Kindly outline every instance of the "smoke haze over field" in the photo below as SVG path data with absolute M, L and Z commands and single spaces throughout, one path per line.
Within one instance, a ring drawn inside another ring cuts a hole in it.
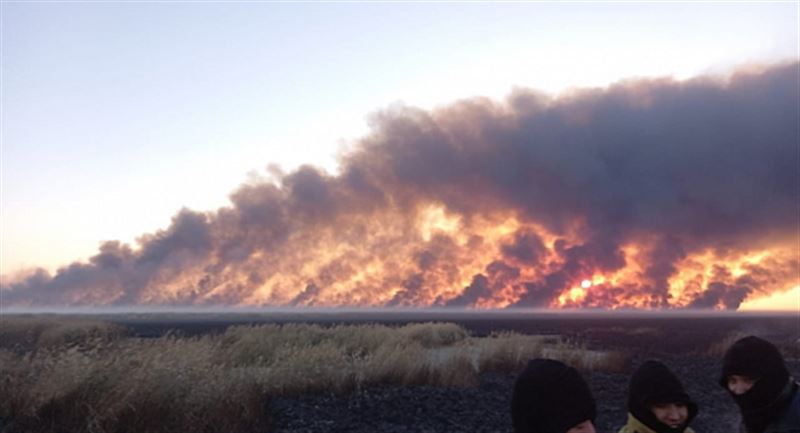
M 503 102 L 474 98 L 429 111 L 398 105 L 374 114 L 371 132 L 340 158 L 340 174 L 333 175 L 310 166 L 243 185 L 231 194 L 232 205 L 210 213 L 181 209 L 167 229 L 141 236 L 137 245 L 106 241 L 88 263 L 75 262 L 51 275 L 42 269 L 3 284 L 3 303 L 10 305 L 183 305 L 550 307 L 650 308 L 737 308 L 744 301 L 798 285 L 798 99 L 798 66 L 797 62 L 735 73 L 728 79 L 701 77 L 685 81 L 662 79 L 625 81 L 604 89 L 576 90 L 555 100 L 531 90 L 517 89 Z

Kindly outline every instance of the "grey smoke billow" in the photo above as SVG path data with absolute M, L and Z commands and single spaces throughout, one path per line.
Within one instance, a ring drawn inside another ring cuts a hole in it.
M 332 252 L 314 249 L 324 240 L 349 246 L 295 287 L 275 288 L 258 302 L 285 305 L 436 305 L 469 306 L 501 296 L 511 306 L 548 306 L 577 280 L 594 271 L 617 271 L 630 265 L 622 246 L 646 237 L 649 247 L 640 253 L 646 262 L 637 284 L 608 285 L 587 295 L 584 306 L 615 306 L 620 298 L 643 295 L 652 309 L 676 307 L 668 282 L 679 262 L 693 253 L 752 251 L 791 243 L 798 235 L 800 117 L 797 61 L 768 67 L 759 72 L 738 72 L 727 79 L 700 77 L 685 81 L 662 79 L 625 81 L 603 89 L 585 89 L 554 99 L 531 90 L 517 89 L 503 103 L 477 97 L 431 111 L 396 105 L 373 115 L 371 132 L 340 158 L 340 174 L 333 175 L 308 165 L 279 177 L 277 181 L 245 184 L 231 194 L 232 205 L 213 212 L 180 211 L 167 229 L 143 237 L 137 249 L 117 242 L 106 243 L 88 263 L 72 263 L 51 276 L 42 270 L 2 287 L 4 301 L 13 304 L 241 303 L 277 274 L 305 273 L 303 263 Z M 443 236 L 424 239 L 412 235 L 417 210 L 423 203 L 440 203 L 449 213 L 461 216 L 465 232 L 478 217 L 507 212 L 560 236 L 579 225 L 581 243 L 557 240 L 550 251 L 537 232 L 521 226 L 476 275 L 460 276 L 458 267 L 474 252 L 490 249 L 486 240 L 475 234 L 465 246 Z M 736 277 L 723 269 L 701 287 L 690 287 L 693 297 L 680 306 L 735 309 L 751 295 L 760 295 L 799 274 L 796 257 L 750 267 Z M 335 295 L 328 290 L 337 282 L 357 275 L 362 263 L 377 259 L 384 265 L 386 276 Z M 172 298 L 156 296 L 165 283 L 171 287 Z M 432 287 L 446 280 L 448 287 Z
M 507 110 L 486 100 L 465 101 L 434 114 L 412 109 L 399 109 L 381 114 L 377 129 L 359 151 L 345 159 L 345 177 L 351 169 L 364 173 L 383 190 L 429 196 L 465 213 L 481 212 L 486 205 L 518 209 L 554 229 L 577 215 L 588 218 L 591 226 L 618 233 L 641 230 L 694 239 L 698 242 L 751 242 L 753 238 L 771 232 L 770 227 L 786 228 L 794 223 L 796 210 L 798 88 L 795 64 L 774 68 L 756 76 L 737 76 L 726 86 L 705 78 L 685 82 L 643 81 L 617 85 L 606 91 L 588 91 L 554 102 L 530 92 L 520 90 L 509 98 Z

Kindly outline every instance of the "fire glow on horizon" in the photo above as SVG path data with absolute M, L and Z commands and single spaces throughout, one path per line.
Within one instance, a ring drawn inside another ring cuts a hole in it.
M 372 132 L 341 160 L 341 173 L 334 176 L 309 165 L 273 178 L 251 181 L 231 194 L 232 205 L 213 212 L 180 211 L 167 229 L 141 236 L 137 247 L 114 241 L 105 243 L 88 263 L 73 263 L 52 275 L 42 270 L 33 271 L 2 287 L 4 301 L 12 305 L 137 305 L 414 306 L 680 309 L 685 308 L 736 309 L 745 301 L 786 291 L 798 285 L 797 168 L 797 62 L 733 75 L 728 81 L 702 77 L 680 82 L 664 79 L 620 83 L 604 90 L 585 90 L 557 99 L 520 89 L 503 103 L 482 99 L 462 101 L 431 112 L 398 106 L 374 116 Z

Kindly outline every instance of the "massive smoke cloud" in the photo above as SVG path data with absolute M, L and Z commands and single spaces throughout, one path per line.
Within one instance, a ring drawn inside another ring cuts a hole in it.
M 307 165 L 275 179 L 244 184 L 230 196 L 232 205 L 210 213 L 181 209 L 167 229 L 142 236 L 136 246 L 107 241 L 88 263 L 73 263 L 50 275 L 42 269 L 3 287 L 3 303 L 25 305 L 103 304 L 338 305 L 643 307 L 737 308 L 743 300 L 798 285 L 798 179 L 799 113 L 798 62 L 718 78 L 702 77 L 684 81 L 665 79 L 627 81 L 602 89 L 577 90 L 556 99 L 528 90 L 515 90 L 503 103 L 477 97 L 431 111 L 396 105 L 372 116 L 372 131 L 341 158 L 338 176 Z M 595 286 L 575 291 L 586 278 Z

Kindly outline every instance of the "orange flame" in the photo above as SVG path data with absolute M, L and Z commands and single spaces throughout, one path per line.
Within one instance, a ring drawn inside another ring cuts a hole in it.
M 187 301 L 198 304 L 225 303 L 239 305 L 373 306 L 386 305 L 426 306 L 443 305 L 466 293 L 477 275 L 485 275 L 489 289 L 466 301 L 463 305 L 478 308 L 502 308 L 516 304 L 524 294 L 527 282 L 540 281 L 564 264 L 564 257 L 556 249 L 581 244 L 579 223 L 559 236 L 533 222 L 521 221 L 512 214 L 467 217 L 449 211 L 439 204 L 427 204 L 412 212 L 353 217 L 340 227 L 324 227 L 295 232 L 286 244 L 292 246 L 274 251 L 263 250 L 250 255 L 246 261 L 227 264 L 213 274 L 207 270 L 223 260 L 212 256 L 209 262 L 184 263 L 181 268 L 169 267 L 157 275 L 142 294 L 141 303 L 156 304 Z M 759 279 L 758 293 L 765 294 L 792 286 L 792 273 L 786 270 L 794 252 L 791 248 L 776 247 L 753 252 L 723 255 L 710 251 L 690 254 L 676 264 L 676 270 L 669 279 L 668 307 L 687 307 L 713 282 L 731 284 L 744 276 Z M 554 308 L 597 307 L 606 308 L 649 308 L 654 305 L 645 275 L 650 240 L 643 238 L 620 247 L 626 266 L 611 272 L 593 271 L 580 275 L 553 295 L 547 306 Z M 502 250 L 520 232 L 535 234 L 542 241 L 543 249 L 533 261 L 510 256 Z M 717 301 L 712 308 L 725 307 Z

